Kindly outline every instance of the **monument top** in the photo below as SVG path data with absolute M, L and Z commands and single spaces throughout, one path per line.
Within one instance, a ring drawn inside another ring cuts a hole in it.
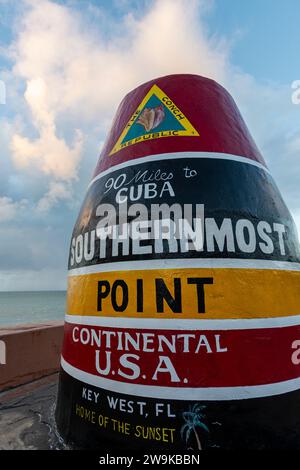
M 110 131 L 102 150 L 94 176 L 98 175 L 101 171 L 129 160 L 162 153 L 181 152 L 191 152 L 220 153 L 238 156 L 250 159 L 265 165 L 263 158 L 250 134 L 232 97 L 224 88 L 213 80 L 196 75 L 188 74 L 177 74 L 154 79 L 138 87 L 126 95 L 118 109 Z

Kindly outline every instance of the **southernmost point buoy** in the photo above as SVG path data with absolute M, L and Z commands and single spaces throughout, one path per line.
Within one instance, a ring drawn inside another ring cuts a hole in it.
M 79 447 L 108 451 L 181 451 L 213 448 L 230 449 L 265 449 L 300 448 L 300 262 L 298 240 L 293 220 L 233 100 L 226 90 L 213 81 L 196 75 L 173 75 L 156 79 L 140 86 L 125 97 L 118 110 L 75 225 L 70 246 L 67 309 L 56 417 L 58 429 L 65 440 Z

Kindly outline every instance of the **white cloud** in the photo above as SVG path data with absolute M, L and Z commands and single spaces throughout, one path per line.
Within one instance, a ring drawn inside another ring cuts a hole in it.
M 15 133 L 12 139 L 13 161 L 18 169 L 34 168 L 49 177 L 49 181 L 60 181 L 68 185 L 67 191 L 71 190 L 70 182 L 76 180 L 83 151 L 83 137 L 79 131 L 73 131 L 74 125 L 87 134 L 89 139 L 94 138 L 102 139 L 118 104 L 127 92 L 141 83 L 157 76 L 173 73 L 195 73 L 215 79 L 229 89 L 236 99 L 260 147 L 264 150 L 266 158 L 271 163 L 276 160 L 270 144 L 287 130 L 284 121 L 291 110 L 290 87 L 259 83 L 251 76 L 231 65 L 228 46 L 233 47 L 232 37 L 227 40 L 208 35 L 204 17 L 213 2 L 192 0 L 187 6 L 185 0 L 157 0 L 150 4 L 147 12 L 137 18 L 132 11 L 113 24 L 113 18 L 103 9 L 92 6 L 93 16 L 99 11 L 97 29 L 86 26 L 87 17 L 70 7 L 47 0 L 27 0 L 28 9 L 18 26 L 19 34 L 12 48 L 15 64 L 13 68 L 15 76 L 26 83 L 25 100 L 30 111 L 30 121 L 38 133 L 38 138 L 28 138 L 26 131 Z M 287 160 L 291 152 L 279 158 Z M 282 163 L 275 161 L 274 170 Z M 106 34 L 109 29 L 114 32 L 111 36 Z M 297 137 L 292 145 L 298 145 Z
M 137 13 L 128 5 L 129 14 L 117 20 L 105 10 L 85 2 L 84 10 L 74 8 L 74 2 L 68 2 L 69 7 L 49 0 L 26 0 L 27 6 L 15 27 L 17 34 L 10 50 L 14 65 L 11 72 L 9 96 L 13 96 L 18 115 L 14 117 L 7 133 L 11 137 L 12 160 L 18 177 L 6 179 L 19 182 L 14 188 L 23 188 L 30 202 L 27 206 L 29 225 L 33 201 L 41 221 L 48 218 L 41 215 L 60 203 L 73 201 L 74 195 L 80 200 L 87 178 L 96 162 L 98 151 L 117 106 L 126 93 L 143 82 L 170 73 L 194 73 L 212 78 L 225 86 L 234 96 L 284 195 L 298 222 L 300 164 L 299 159 L 299 129 L 293 129 L 293 138 L 289 139 L 291 115 L 295 114 L 295 123 L 299 121 L 300 106 L 292 105 L 290 83 L 286 87 L 273 84 L 261 84 L 253 77 L 234 67 L 230 60 L 229 49 L 235 45 L 230 38 L 223 39 L 208 34 L 204 16 L 211 1 L 158 0 L 146 3 L 148 10 Z M 54 231 L 47 241 L 47 247 L 55 252 L 58 245 L 67 252 L 68 221 L 65 209 L 58 207 L 56 213 L 61 219 L 62 234 L 54 241 Z M 14 201 L 11 190 L 8 194 L 12 197 L 2 203 L 6 220 L 13 220 L 21 197 L 20 190 Z M 96 19 L 97 26 L 89 20 L 89 13 Z M 16 254 L 16 266 L 21 260 Z M 3 174 L 3 160 L 0 167 Z M 15 99 L 19 92 L 19 102 Z M 20 89 L 26 90 L 20 95 Z M 65 240 L 61 241 L 63 232 Z
M 161 0 L 154 2 L 146 14 L 137 20 L 131 13 L 120 20 L 121 37 L 108 38 L 101 34 L 101 23 L 97 33 L 93 28 L 89 33 L 84 26 L 84 19 L 72 9 L 48 0 L 26 0 L 27 10 L 18 26 L 19 34 L 11 50 L 15 62 L 13 70 L 15 78 L 25 81 L 26 87 L 24 98 L 30 111 L 31 122 L 38 134 L 38 138 L 30 138 L 19 131 L 14 134 L 11 144 L 13 162 L 18 170 L 33 169 L 49 176 L 48 195 L 42 198 L 38 206 L 50 209 L 52 205 L 65 198 L 65 191 L 60 191 L 62 198 L 49 196 L 53 191 L 53 181 L 66 185 L 66 192 L 71 191 L 70 182 L 77 178 L 79 165 L 82 154 L 82 134 L 77 130 L 72 141 L 63 137 L 66 127 L 60 128 L 58 123 L 63 120 L 76 122 L 82 129 L 89 125 L 89 133 L 93 133 L 93 126 L 105 130 L 119 102 L 128 91 L 143 82 L 160 75 L 183 72 L 200 73 L 222 81 L 225 76 L 227 60 L 227 48 L 224 42 L 208 41 L 200 21 L 200 12 L 206 10 L 210 2 L 190 1 L 188 9 L 184 0 Z M 105 21 L 105 11 L 101 11 L 100 20 Z M 117 25 L 111 25 L 112 29 L 117 31 Z
M 56 126 L 55 122 L 56 114 L 50 107 L 48 103 L 49 91 L 45 82 L 42 78 L 34 78 L 27 81 L 27 87 L 24 95 L 32 114 L 33 123 L 38 132 L 39 136 L 37 139 L 30 139 L 18 134 L 13 134 L 11 145 L 13 160 L 17 169 L 21 170 L 25 168 L 29 168 L 33 165 L 41 172 L 52 178 L 58 179 L 65 182 L 76 179 L 82 144 L 82 137 L 80 131 L 77 131 L 75 141 L 73 146 L 69 146 L 64 139 L 57 136 Z M 43 207 L 49 209 L 60 199 L 65 199 L 66 187 L 63 191 L 61 183 L 55 197 L 53 197 L 53 186 L 54 182 L 50 179 L 50 188 L 48 194 L 39 202 L 38 207 Z
M 25 199 L 15 202 L 11 199 L 11 198 L 3 196 L 5 197 L 0 197 L 0 223 L 1 223 L 13 220 L 19 216 L 19 212 L 25 209 L 26 209 L 27 204 L 27 200 Z
M 76 115 L 93 119 L 105 112 L 112 114 L 111 108 L 117 105 L 125 93 L 142 82 L 160 75 L 183 72 L 188 73 L 198 72 L 216 79 L 222 79 L 226 67 L 227 47 L 223 41 L 209 41 L 199 23 L 203 2 L 191 1 L 187 9 L 184 0 L 157 0 L 142 18 L 137 20 L 130 13 L 121 20 L 122 37 L 104 38 L 101 34 L 101 23 L 97 34 L 94 29 L 88 34 L 83 24 L 84 20 L 69 8 L 46 0 L 36 2 L 30 1 L 31 8 L 23 20 L 21 30 L 14 50 L 16 61 L 14 72 L 27 81 L 39 78 L 46 82 L 49 92 L 47 98 L 47 112 L 59 113 L 72 110 Z M 115 29 L 117 25 L 110 25 Z
M 60 182 L 55 181 L 51 181 L 49 189 L 47 193 L 39 200 L 37 208 L 39 212 L 46 212 L 59 201 L 63 200 L 67 201 L 72 199 L 72 193 L 71 189 L 64 184 Z

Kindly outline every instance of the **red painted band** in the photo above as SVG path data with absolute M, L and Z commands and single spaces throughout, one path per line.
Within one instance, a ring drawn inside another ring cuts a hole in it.
M 187 387 L 226 387 L 259 385 L 276 383 L 300 377 L 300 326 L 291 326 L 279 328 L 266 328 L 243 330 L 160 330 L 148 329 L 140 330 L 91 326 L 65 323 L 65 336 L 62 356 L 71 365 L 85 372 L 117 381 L 148 385 Z M 110 365 L 104 373 L 97 371 L 97 364 L 103 371 L 109 364 L 110 360 Z M 138 373 L 134 379 L 127 377 Z M 96 345 L 99 337 L 102 344 Z
M 126 161 L 150 155 L 174 152 L 215 152 L 232 154 L 245 157 L 259 162 L 265 165 L 263 158 L 250 134 L 232 97 L 224 88 L 214 81 L 200 76 L 187 74 L 179 74 L 158 78 L 144 84 L 127 94 L 121 103 L 117 111 L 112 127 L 102 150 L 94 175 L 98 175 L 103 170 Z M 173 136 L 144 141 L 120 150 L 113 155 L 109 155 L 132 116 L 148 92 L 155 83 L 174 103 L 186 117 L 198 132 L 200 136 Z

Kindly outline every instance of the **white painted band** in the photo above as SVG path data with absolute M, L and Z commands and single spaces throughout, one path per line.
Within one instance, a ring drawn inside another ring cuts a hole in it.
M 178 152 L 174 153 L 168 153 L 153 155 L 148 155 L 148 156 L 130 160 L 111 167 L 98 174 L 89 184 L 87 189 L 96 181 L 112 172 L 131 166 L 142 164 L 144 163 L 158 161 L 171 159 L 202 158 L 229 160 L 248 164 L 259 168 L 268 173 L 270 172 L 265 166 L 258 162 L 245 157 L 240 156 L 231 154 L 224 153 L 210 152 Z
M 268 328 L 280 328 L 290 326 L 295 326 L 300 325 L 300 314 L 295 316 L 264 318 L 238 319 L 219 319 L 215 320 L 199 319 L 178 319 L 140 318 L 89 316 L 69 315 L 65 315 L 65 321 L 72 324 L 81 325 L 86 325 L 102 327 L 119 328 L 149 329 L 162 330 L 238 330 Z
M 254 269 L 259 270 L 263 269 L 276 270 L 300 271 L 300 263 L 295 262 L 277 261 L 250 259 L 205 258 L 181 258 L 179 259 L 159 259 L 147 260 L 101 263 L 94 265 L 78 268 L 70 269 L 68 272 L 68 276 L 74 276 L 116 271 L 149 270 L 171 269 L 182 268 L 180 269 L 189 268 L 191 269 L 196 268 L 210 269 L 219 268 L 246 269 Z
M 271 384 L 252 386 L 222 387 L 206 387 L 200 388 L 178 387 L 168 387 L 144 385 L 116 381 L 91 374 L 80 370 L 71 365 L 61 357 L 61 365 L 65 372 L 74 378 L 87 384 L 101 388 L 108 391 L 142 397 L 177 400 L 236 400 L 272 396 L 289 392 L 300 389 L 300 378 L 293 379 L 281 382 Z

